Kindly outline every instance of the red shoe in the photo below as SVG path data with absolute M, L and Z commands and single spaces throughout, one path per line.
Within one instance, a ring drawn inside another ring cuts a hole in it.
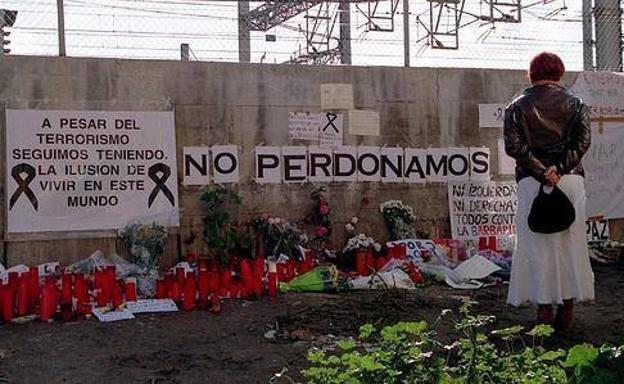
M 537 324 L 543 324 L 552 325 L 553 323 L 553 309 L 551 305 L 538 305 L 537 314 Z
M 570 329 L 572 324 L 573 318 L 573 310 L 574 304 L 573 299 L 563 300 L 563 305 L 559 305 L 556 315 L 555 322 L 555 329 L 559 331 L 565 331 Z

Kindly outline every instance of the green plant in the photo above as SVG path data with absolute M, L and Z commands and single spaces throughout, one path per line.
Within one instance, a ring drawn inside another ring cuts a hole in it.
M 460 307 L 459 314 L 445 309 L 430 329 L 425 322 L 404 322 L 384 327 L 379 331 L 371 324 L 362 325 L 358 339 L 345 339 L 336 344 L 340 351 L 331 355 L 320 349 L 312 349 L 307 356 L 311 366 L 300 373 L 307 383 L 314 384 L 474 384 L 519 384 L 600 383 L 607 384 L 624 382 L 623 346 L 619 347 L 604 346 L 597 348 L 589 344 L 578 345 L 568 350 L 547 350 L 541 346 L 541 342 L 555 331 L 548 325 L 538 325 L 525 334 L 523 326 L 515 326 L 490 332 L 486 331 L 496 319 L 492 316 L 476 315 L 471 313 L 469 303 Z M 437 326 L 443 321 L 450 321 L 458 334 L 449 345 L 438 340 Z M 273 377 L 273 383 L 282 380 L 296 382 L 283 371 Z
M 202 205 L 203 215 L 203 239 L 215 258 L 223 264 L 228 262 L 229 251 L 235 248 L 237 243 L 237 234 L 235 226 L 231 223 L 231 214 L 225 209 L 232 204 L 240 204 L 240 198 L 236 192 L 222 187 L 215 187 L 204 191 L 201 195 L 200 200 Z

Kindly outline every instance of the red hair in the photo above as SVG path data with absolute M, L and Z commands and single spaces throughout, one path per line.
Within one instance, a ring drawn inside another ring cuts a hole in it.
M 559 81 L 565 72 L 565 67 L 560 57 L 553 53 L 547 52 L 543 52 L 536 55 L 531 61 L 528 75 L 531 82 L 535 82 L 543 80 Z

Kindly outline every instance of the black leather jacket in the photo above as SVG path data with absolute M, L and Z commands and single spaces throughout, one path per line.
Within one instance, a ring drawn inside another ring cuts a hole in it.
M 556 166 L 560 175 L 574 174 L 585 176 L 580 160 L 589 148 L 591 140 L 589 114 L 587 109 L 580 99 L 567 92 L 565 88 L 556 84 L 545 84 L 529 87 L 517 98 L 508 105 L 505 112 L 504 129 L 505 149 L 507 154 L 516 160 L 516 181 L 531 176 L 545 184 L 544 171 L 551 166 Z

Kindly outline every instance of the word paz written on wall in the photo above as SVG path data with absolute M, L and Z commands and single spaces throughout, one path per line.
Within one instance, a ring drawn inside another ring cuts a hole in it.
M 75 111 L 7 110 L 6 139 L 6 171 L 8 233 L 15 233 L 118 229 L 135 220 L 147 218 L 171 226 L 179 225 L 174 112 Z

